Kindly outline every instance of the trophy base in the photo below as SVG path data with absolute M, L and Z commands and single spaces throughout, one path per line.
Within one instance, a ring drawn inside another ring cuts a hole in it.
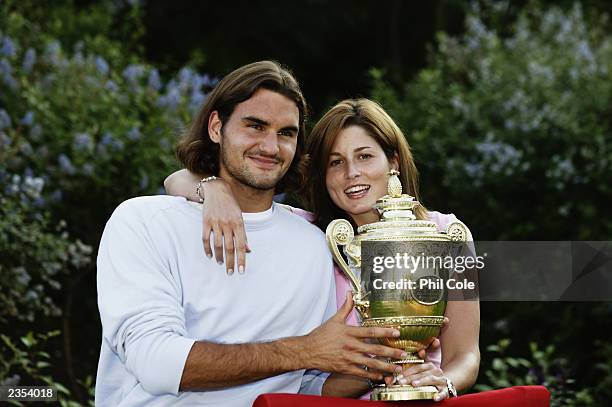
M 408 385 L 394 385 L 390 386 L 383 386 L 375 388 L 372 392 L 371 397 L 371 401 L 394 401 L 417 400 L 432 400 L 439 390 L 434 386 L 422 386 L 416 387 Z

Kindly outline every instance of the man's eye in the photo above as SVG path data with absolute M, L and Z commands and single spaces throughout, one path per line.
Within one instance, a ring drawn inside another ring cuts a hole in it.
M 263 126 L 260 124 L 250 124 L 249 127 L 257 130 L 263 130 Z
M 280 130 L 279 135 L 286 137 L 292 137 L 294 136 L 294 132 L 290 131 L 281 131 Z

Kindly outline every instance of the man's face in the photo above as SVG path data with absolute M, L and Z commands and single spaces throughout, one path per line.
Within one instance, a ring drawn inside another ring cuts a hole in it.
M 299 125 L 299 110 L 295 102 L 278 93 L 264 89 L 259 89 L 247 100 L 237 105 L 226 123 L 221 126 L 215 111 L 211 117 L 209 128 L 209 133 L 212 140 L 220 144 L 220 176 L 229 181 L 235 180 L 250 187 L 261 190 L 272 190 L 286 173 L 295 155 Z

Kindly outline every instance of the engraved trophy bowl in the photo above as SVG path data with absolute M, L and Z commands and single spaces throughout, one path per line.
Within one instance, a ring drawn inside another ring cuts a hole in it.
M 438 232 L 435 222 L 417 219 L 413 212 L 420 204 L 412 196 L 402 193 L 402 186 L 398 176 L 399 172 L 393 170 L 389 173 L 388 194 L 377 200 L 374 207 L 379 213 L 380 221 L 358 227 L 356 236 L 351 223 L 343 218 L 331 221 L 326 230 L 326 237 L 336 263 L 353 286 L 355 306 L 361 319 L 361 325 L 367 327 L 389 327 L 399 329 L 399 338 L 385 338 L 378 340 L 382 344 L 408 352 L 408 358 L 392 362 L 401 365 L 425 362 L 415 354 L 426 347 L 440 334 L 446 306 L 446 293 L 444 282 L 452 272 L 443 266 L 441 262 L 429 264 L 427 260 L 457 254 L 460 244 L 472 239 L 467 228 L 460 220 L 450 223 L 443 232 Z M 372 400 L 394 401 L 403 400 L 432 399 L 438 391 L 434 386 L 415 386 L 394 384 L 390 386 L 380 385 L 374 389 L 371 396 Z M 381 259 L 386 261 L 390 258 L 394 260 L 382 265 Z M 338 248 L 343 246 L 343 255 Z

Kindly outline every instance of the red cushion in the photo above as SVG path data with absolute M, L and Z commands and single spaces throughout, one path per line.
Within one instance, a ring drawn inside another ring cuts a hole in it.
M 503 389 L 464 395 L 457 398 L 448 399 L 441 402 L 384 402 L 380 401 L 376 402 L 341 398 L 312 396 L 289 394 L 261 394 L 255 401 L 252 407 L 308 407 L 312 406 L 321 407 L 382 407 L 401 406 L 438 407 L 468 407 L 480 406 L 487 407 L 491 406 L 500 407 L 549 407 L 550 394 L 544 386 L 517 386 Z

